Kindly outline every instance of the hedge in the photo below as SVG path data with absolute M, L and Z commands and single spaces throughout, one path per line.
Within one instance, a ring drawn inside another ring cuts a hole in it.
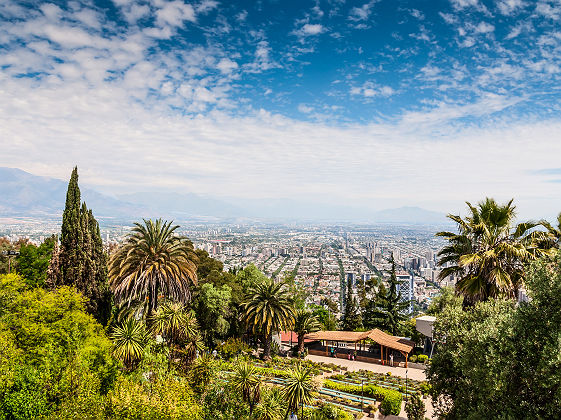
M 399 415 L 401 411 L 402 398 L 402 394 L 398 391 L 386 389 L 370 384 L 366 385 L 362 388 L 361 385 L 342 384 L 328 380 L 324 381 L 324 387 L 338 391 L 344 392 L 357 395 L 361 395 L 362 389 L 364 390 L 364 395 L 375 399 L 382 402 L 380 407 L 385 415 L 393 414 L 394 415 Z

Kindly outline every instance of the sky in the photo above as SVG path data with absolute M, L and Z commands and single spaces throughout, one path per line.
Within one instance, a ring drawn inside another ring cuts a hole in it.
M 375 210 L 410 205 L 443 212 L 465 212 L 465 200 L 476 202 L 489 195 L 503 202 L 513 197 L 522 217 L 554 217 L 561 209 L 561 0 L 386 0 L 358 1 L 330 0 L 197 1 L 169 0 L 27 1 L 0 0 L 0 166 L 16 167 L 38 175 L 67 179 L 74 164 L 79 166 L 81 182 L 109 194 L 159 190 L 192 193 L 221 198 L 276 200 L 300 200 L 318 205 L 358 206 Z

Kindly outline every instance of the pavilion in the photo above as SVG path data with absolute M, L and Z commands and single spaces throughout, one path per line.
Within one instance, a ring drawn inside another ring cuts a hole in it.
M 368 362 L 379 362 L 387 365 L 389 358 L 390 351 L 398 351 L 404 358 L 406 368 L 408 363 L 408 356 L 415 346 L 413 342 L 409 340 L 387 334 L 376 328 L 369 331 L 362 332 L 346 331 L 319 331 L 314 333 L 306 334 L 304 338 L 317 342 L 321 342 L 321 346 L 310 346 L 309 353 L 312 354 L 329 356 L 329 348 L 332 347 L 339 349 L 341 343 L 349 344 L 354 344 L 354 351 L 357 355 L 356 360 Z M 380 345 L 380 358 L 374 357 L 370 352 L 366 351 L 366 341 L 369 340 Z M 337 357 L 343 358 L 350 352 L 346 346 L 347 352 L 338 352 Z

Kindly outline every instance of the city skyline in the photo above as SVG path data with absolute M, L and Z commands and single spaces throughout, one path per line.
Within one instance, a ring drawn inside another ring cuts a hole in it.
M 489 195 L 502 202 L 514 197 L 522 218 L 554 217 L 561 209 L 561 169 L 557 160 L 561 150 L 560 99 L 561 3 L 542 0 L 536 2 L 459 0 L 427 2 L 393 2 L 386 0 L 363 2 L 191 2 L 158 0 L 141 2 L 116 1 L 112 2 L 4 2 L 0 7 L 0 120 L 1 166 L 16 167 L 38 175 L 66 179 L 75 163 L 80 167 L 81 184 L 112 194 L 161 190 L 241 199 L 302 200 L 316 205 L 356 203 L 376 210 L 413 205 L 444 213 L 465 212 L 465 200 L 476 202 Z

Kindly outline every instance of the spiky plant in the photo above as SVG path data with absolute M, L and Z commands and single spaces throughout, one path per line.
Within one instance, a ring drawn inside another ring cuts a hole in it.
M 149 335 L 143 322 L 130 317 L 118 325 L 114 327 L 110 337 L 112 339 L 114 348 L 114 355 L 124 363 L 127 369 L 131 369 L 135 364 L 141 360 L 145 349 L 148 343 Z
M 143 224 L 135 223 L 132 233 L 121 247 L 111 256 L 109 264 L 109 275 L 117 303 L 124 301 L 129 303 L 136 299 L 147 300 L 147 314 L 148 318 L 157 307 L 161 296 L 180 302 L 188 302 L 191 295 L 191 286 L 197 283 L 196 267 L 197 257 L 194 251 L 192 243 L 186 238 L 178 235 L 175 232 L 179 226 L 172 226 L 172 222 L 166 222 L 159 219 L 155 221 L 145 219 Z
M 194 360 L 194 361 L 189 370 L 189 378 L 193 388 L 200 393 L 204 393 L 217 372 L 217 360 L 209 354 L 204 354 Z
M 248 403 L 250 410 L 252 414 L 256 404 L 260 401 L 261 385 L 261 381 L 257 373 L 257 369 L 251 364 L 245 361 L 239 361 L 234 366 L 230 382 L 236 391 L 241 395 L 243 400 Z
M 263 354 L 263 359 L 270 359 L 270 354 L 272 337 L 272 333 L 285 330 L 292 326 L 294 315 L 293 305 L 286 287 L 285 283 L 276 283 L 271 279 L 265 279 L 256 284 L 250 289 L 243 305 L 244 313 L 243 318 L 250 329 L 252 333 L 262 335 L 264 347 Z
M 277 387 L 273 387 L 263 391 L 261 397 L 260 403 L 256 406 L 255 411 L 255 416 L 257 420 L 282 420 L 284 416 L 283 415 L 283 402 L 281 393 Z
M 283 396 L 290 411 L 296 411 L 300 408 L 302 408 L 302 418 L 304 405 L 311 404 L 314 394 L 313 368 L 310 366 L 303 366 L 299 363 L 288 371 L 288 375 L 285 380 L 285 383 L 283 387 Z

